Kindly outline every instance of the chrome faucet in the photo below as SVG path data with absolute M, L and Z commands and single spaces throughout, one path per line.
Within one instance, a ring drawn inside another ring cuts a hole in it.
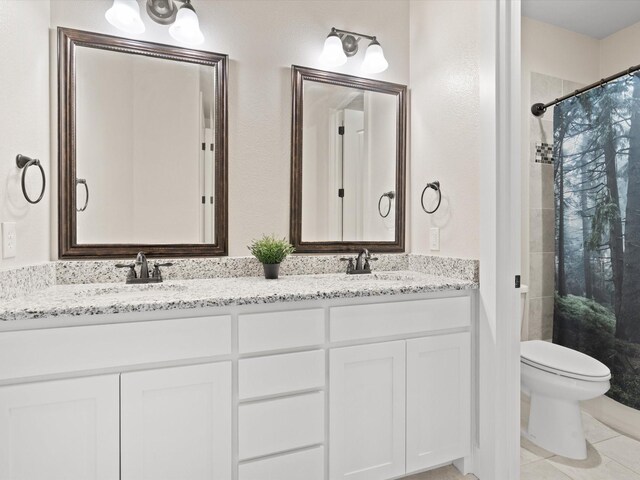
M 163 278 L 160 269 L 162 267 L 172 266 L 174 263 L 155 263 L 151 276 L 149 273 L 149 265 L 146 256 L 143 252 L 139 252 L 136 257 L 135 262 L 131 264 L 116 264 L 116 268 L 130 268 L 126 278 L 126 284 L 133 284 L 159 283 L 163 281 Z M 136 266 L 140 266 L 139 276 L 136 270 Z
M 139 252 L 136 257 L 135 264 L 136 266 L 140 266 L 140 270 L 139 279 L 149 279 L 149 274 L 148 263 L 145 255 L 143 252 Z
M 365 268 L 365 264 L 368 264 L 368 262 L 371 257 L 369 252 L 368 249 L 364 248 L 358 255 L 356 261 L 355 269 L 358 270 L 364 270 Z
M 371 274 L 371 269 L 370 262 L 378 260 L 379 259 L 375 257 L 371 257 L 370 252 L 365 247 L 357 256 L 355 260 L 355 266 L 353 258 L 346 257 L 339 259 L 342 261 L 348 261 L 347 269 L 346 274 Z

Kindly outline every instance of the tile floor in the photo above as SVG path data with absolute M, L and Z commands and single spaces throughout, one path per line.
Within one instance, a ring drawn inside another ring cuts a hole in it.
M 522 437 L 521 442 L 521 480 L 640 480 L 640 441 L 619 434 L 583 411 L 583 423 L 588 443 L 588 456 L 586 460 L 576 461 L 557 456 L 535 445 Z M 468 480 L 475 479 L 473 475 L 463 476 L 452 466 L 442 468 L 409 477 L 403 480 Z M 522 401 L 522 417 L 524 425 L 528 416 L 528 402 Z

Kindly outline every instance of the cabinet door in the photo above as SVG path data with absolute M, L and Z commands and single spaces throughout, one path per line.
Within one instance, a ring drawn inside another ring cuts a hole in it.
M 406 460 L 408 473 L 445 463 L 468 455 L 470 450 L 470 333 L 459 333 L 412 340 L 407 342 L 407 456 Z
M 121 440 L 122 480 L 229 480 L 231 476 L 231 446 L 232 440 L 231 421 L 232 411 L 231 362 L 197 365 L 121 374 Z
M 335 349 L 330 352 L 330 479 L 335 480 L 341 479 L 360 480 L 381 480 L 402 475 L 405 471 L 405 341 L 392 342 Z
M 118 375 L 93 377 L 0 387 L 0 479 L 49 480 L 117 480 L 119 476 L 119 382 Z

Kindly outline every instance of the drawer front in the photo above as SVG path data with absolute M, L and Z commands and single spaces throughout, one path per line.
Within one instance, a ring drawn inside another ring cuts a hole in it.
M 239 353 L 247 353 L 319 345 L 324 344 L 324 309 L 312 309 L 304 310 L 248 314 L 239 316 Z
M 245 399 L 325 387 L 325 354 L 323 350 L 312 351 L 239 360 L 239 396 L 241 400 Z
M 231 354 L 231 316 L 226 316 L 192 318 L 70 327 L 0 333 L 0 380 L 114 367 Z
M 294 449 L 324 443 L 324 392 L 319 392 L 297 396 L 239 406 L 239 459 L 244 460 Z
M 318 447 L 312 449 L 262 460 L 241 464 L 239 468 L 239 480 L 324 480 L 324 447 Z
M 330 338 L 331 342 L 409 334 L 470 326 L 471 316 L 470 296 L 458 297 L 423 300 L 337 307 L 330 309 Z

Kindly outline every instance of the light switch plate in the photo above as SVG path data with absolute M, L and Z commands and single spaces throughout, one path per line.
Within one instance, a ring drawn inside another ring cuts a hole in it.
M 16 257 L 17 242 L 16 231 L 16 226 L 15 222 L 3 222 L 2 225 L 2 240 L 3 248 L 2 250 L 3 258 L 7 259 Z
M 430 250 L 435 251 L 439 251 L 440 249 L 440 231 L 438 227 L 434 227 L 430 229 Z

